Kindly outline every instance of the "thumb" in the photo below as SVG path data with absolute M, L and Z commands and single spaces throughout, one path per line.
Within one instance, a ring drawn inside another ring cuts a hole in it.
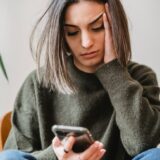
M 61 142 L 58 137 L 54 137 L 54 140 L 53 138 L 52 143 L 53 147 L 58 147 L 62 145 Z
M 68 137 L 64 144 L 64 148 L 68 151 L 71 151 L 76 140 L 76 138 L 72 136 L 71 136 L 69 137 Z

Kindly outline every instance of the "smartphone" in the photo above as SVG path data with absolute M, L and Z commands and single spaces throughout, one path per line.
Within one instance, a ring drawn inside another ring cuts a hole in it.
M 52 126 L 52 131 L 55 135 L 56 136 L 62 141 L 66 138 L 70 136 L 74 136 L 76 139 L 75 144 L 74 144 L 72 149 L 75 153 L 79 153 L 85 151 L 92 143 L 93 145 L 94 140 L 90 132 L 87 128 L 82 127 L 70 126 L 59 125 L 56 125 Z

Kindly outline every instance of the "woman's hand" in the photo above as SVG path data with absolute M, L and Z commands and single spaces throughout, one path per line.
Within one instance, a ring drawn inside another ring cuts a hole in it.
M 72 148 L 75 142 L 75 138 L 71 136 L 71 137 L 68 138 L 64 143 L 59 140 L 58 137 L 56 137 L 54 138 L 52 143 L 53 149 L 58 159 L 59 160 L 100 160 L 102 158 L 106 151 L 107 150 L 103 149 L 103 144 L 97 141 L 93 143 L 90 147 L 83 152 L 81 153 L 76 153 L 72 151 Z
M 107 2 L 105 5 L 106 11 L 107 12 L 103 14 L 103 20 L 105 32 L 105 50 L 104 59 L 104 63 L 107 63 L 117 58 L 116 55 L 116 53 L 115 48 L 113 43 L 112 32 L 111 28 L 112 24 L 111 18 L 108 7 L 108 6 Z

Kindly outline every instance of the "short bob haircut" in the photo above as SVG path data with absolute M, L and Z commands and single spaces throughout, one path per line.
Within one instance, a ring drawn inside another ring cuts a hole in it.
M 37 22 L 35 26 L 31 35 L 30 42 L 31 51 L 36 61 L 37 67 L 37 72 L 39 79 L 42 83 L 44 87 L 57 91 L 64 94 L 68 94 L 75 93 L 76 87 L 72 82 L 67 71 L 67 48 L 64 35 L 64 17 L 66 10 L 68 6 L 74 3 L 78 3 L 83 0 L 52 0 L 49 6 L 45 12 Z M 91 0 L 100 3 L 108 3 L 112 21 L 112 26 L 111 30 L 112 30 L 113 41 L 117 55 L 118 60 L 120 64 L 124 67 L 126 67 L 131 57 L 131 48 L 129 32 L 128 27 L 128 23 L 126 15 L 120 0 Z M 41 77 L 40 73 L 40 69 L 42 53 L 44 54 L 44 60 L 43 73 Z M 45 21 L 43 28 L 40 24 Z M 41 33 L 38 28 L 41 26 Z M 37 40 L 36 35 L 40 35 Z

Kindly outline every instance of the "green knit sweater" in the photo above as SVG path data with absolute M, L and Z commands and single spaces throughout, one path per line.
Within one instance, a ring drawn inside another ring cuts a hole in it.
M 155 73 L 148 67 L 136 63 L 130 62 L 127 68 L 123 68 L 116 59 L 102 66 L 93 74 L 84 73 L 75 67 L 71 57 L 68 62 L 68 68 L 71 78 L 78 88 L 78 92 L 72 95 L 62 94 L 55 91 L 51 91 L 38 83 L 35 71 L 31 73 L 25 81 L 17 97 L 12 117 L 12 128 L 6 143 L 5 145 L 5 149 L 16 149 L 31 153 L 39 160 L 56 160 L 56 157 L 52 148 L 51 143 L 54 136 L 51 130 L 51 126 L 55 124 L 81 126 L 87 127 L 91 132 L 95 140 L 98 140 L 102 142 L 107 151 L 103 159 L 116 160 L 130 160 L 131 157 L 149 148 L 154 147 L 160 142 L 160 105 L 159 96 L 160 90 L 158 87 Z

